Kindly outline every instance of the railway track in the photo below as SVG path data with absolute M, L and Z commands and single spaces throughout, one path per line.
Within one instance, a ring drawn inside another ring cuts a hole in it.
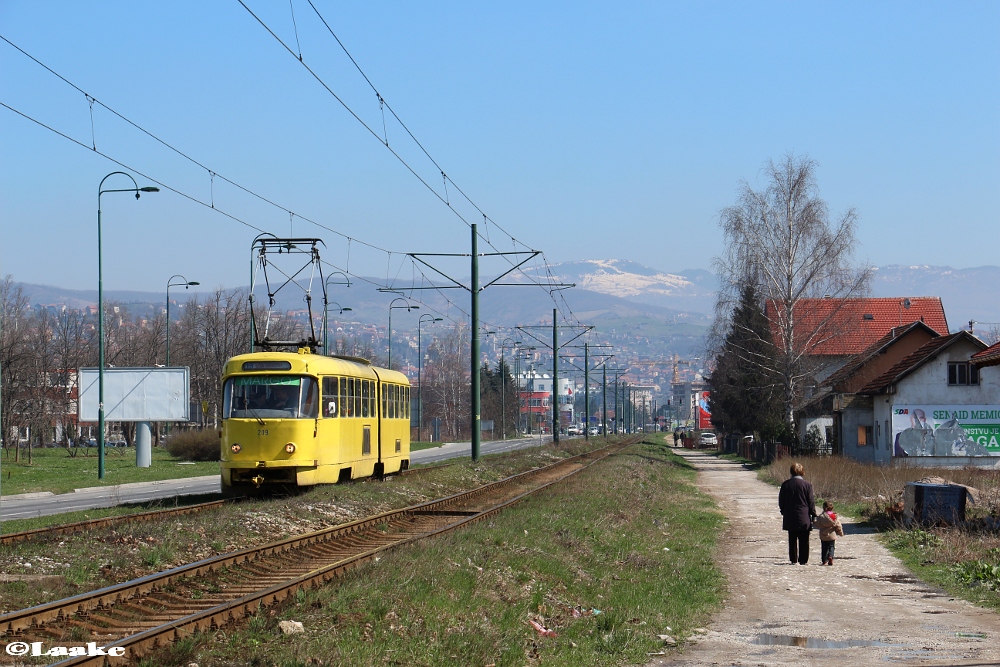
M 300 589 L 320 586 L 351 568 L 378 557 L 384 551 L 462 527 L 493 515 L 525 497 L 580 471 L 633 442 L 629 440 L 566 459 L 462 493 L 260 546 L 214 557 L 141 578 L 0 616 L 0 633 L 6 641 L 40 642 L 44 645 L 82 645 L 88 642 L 124 649 L 124 657 L 86 656 L 59 662 L 59 666 L 128 664 L 186 635 L 220 628 L 294 595 Z
M 86 520 L 0 535 L 0 547 L 43 537 L 71 534 L 132 523 L 153 522 L 184 515 L 192 514 L 219 507 L 239 499 L 219 500 L 185 506 L 148 511 L 139 513 Z M 407 476 L 435 469 L 455 465 L 451 463 L 446 463 L 405 470 L 395 474 Z

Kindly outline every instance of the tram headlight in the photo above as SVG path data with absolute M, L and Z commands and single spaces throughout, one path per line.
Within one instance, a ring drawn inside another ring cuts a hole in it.
M 285 445 L 285 450 L 288 454 L 292 454 L 296 451 L 296 447 L 293 443 L 289 443 Z
M 242 448 L 240 444 L 235 443 L 230 446 L 231 451 L 235 454 L 240 452 Z

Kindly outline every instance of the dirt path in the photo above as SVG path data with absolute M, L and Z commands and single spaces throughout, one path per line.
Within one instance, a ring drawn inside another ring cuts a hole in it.
M 777 489 L 756 479 L 756 474 L 737 464 L 689 450 L 677 450 L 699 469 L 698 486 L 715 498 L 729 519 L 727 531 L 720 541 L 720 564 L 730 581 L 730 598 L 707 630 L 677 658 L 655 660 L 652 665 L 763 665 L 770 666 L 800 665 L 1000 665 L 1000 616 L 948 596 L 944 591 L 918 581 L 870 533 L 844 520 L 845 536 L 838 541 L 835 566 L 819 567 L 819 542 L 816 532 L 812 534 L 810 562 L 806 567 L 787 563 L 787 540 L 777 507 Z M 986 638 L 958 637 L 956 633 L 986 633 Z M 842 642 L 855 642 L 868 645 L 840 647 Z

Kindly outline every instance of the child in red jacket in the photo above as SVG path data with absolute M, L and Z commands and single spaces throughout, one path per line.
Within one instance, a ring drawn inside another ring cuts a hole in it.
M 814 521 L 815 526 L 819 528 L 819 532 L 821 543 L 821 564 L 832 566 L 836 543 L 837 536 L 843 536 L 844 534 L 841 523 L 834 512 L 834 508 L 831 501 L 824 501 L 823 506 L 823 513 L 816 517 Z

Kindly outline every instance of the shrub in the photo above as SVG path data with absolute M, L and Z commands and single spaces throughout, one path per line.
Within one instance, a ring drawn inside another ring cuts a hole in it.
M 187 431 L 171 436 L 167 443 L 167 450 L 173 457 L 191 461 L 219 461 L 221 457 L 220 448 L 220 441 L 217 430 L 202 430 L 200 431 Z

